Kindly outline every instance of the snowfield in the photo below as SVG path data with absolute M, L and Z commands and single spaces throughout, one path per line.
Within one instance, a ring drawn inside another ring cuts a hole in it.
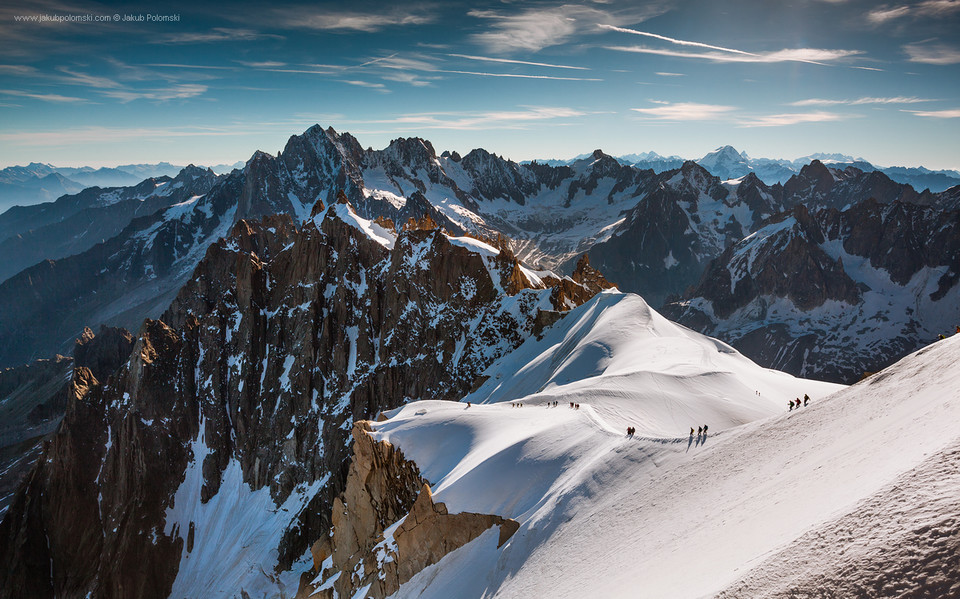
M 851 388 L 809 381 L 760 368 L 724 344 L 666 321 L 636 296 L 606 292 L 573 312 L 538 340 L 532 339 L 486 371 L 490 380 L 461 403 L 416 402 L 388 413 L 389 420 L 376 424 L 375 436 L 398 446 L 432 484 L 435 501 L 445 502 L 451 514 L 462 511 L 497 514 L 518 520 L 522 526 L 503 548 L 497 549 L 497 532 L 491 530 L 414 576 L 395 597 L 588 597 L 819 596 L 828 588 L 838 596 L 892 596 L 916 587 L 943 596 L 960 593 L 957 559 L 960 495 L 960 371 L 952 367 L 960 358 L 960 336 L 929 346 Z M 809 392 L 811 404 L 788 413 L 786 400 Z M 689 426 L 710 425 L 707 437 L 689 436 Z M 627 425 L 638 427 L 635 437 L 625 435 Z

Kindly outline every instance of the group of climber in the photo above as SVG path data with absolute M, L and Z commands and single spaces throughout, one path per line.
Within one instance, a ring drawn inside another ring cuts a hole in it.
M 707 424 L 697 428 L 696 431 L 696 435 L 698 438 L 702 436 L 706 437 L 708 428 Z M 691 427 L 690 432 L 691 438 L 694 434 L 694 429 L 695 428 Z
M 796 398 L 796 400 L 792 400 L 788 401 L 789 411 L 791 411 L 795 408 L 799 409 L 799 407 L 808 405 L 810 398 L 808 394 L 805 394 L 803 398 L 802 403 L 800 398 Z
M 511 403 L 511 407 L 523 407 L 523 404 L 519 402 L 513 402 L 515 403 Z
M 635 434 L 636 430 L 635 427 L 627 427 L 627 436 L 631 437 Z
M 943 334 L 939 334 L 938 336 L 938 340 L 942 340 L 946 339 L 946 336 Z M 957 325 L 956 330 L 956 334 L 960 334 L 960 325 Z
M 580 407 L 579 403 L 570 402 L 570 404 L 569 405 L 571 409 L 579 409 Z

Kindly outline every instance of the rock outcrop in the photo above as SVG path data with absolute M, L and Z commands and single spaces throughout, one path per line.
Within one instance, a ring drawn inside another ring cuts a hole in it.
M 44 441 L 49 438 L 59 424 L 71 400 L 82 398 L 90 389 L 92 380 L 106 381 L 129 357 L 133 341 L 128 331 L 101 326 L 99 334 L 95 335 L 89 328 L 75 341 L 73 358 L 58 355 L 52 360 L 39 360 L 24 366 L 0 370 L 0 480 L 0 517 L 6 511 L 18 486 L 37 461 Z
M 372 422 L 360 421 L 353 427 L 354 451 L 344 493 L 333 501 L 331 534 L 317 542 L 313 549 L 315 579 L 304 575 L 298 597 L 318 597 L 322 599 L 354 596 L 358 590 L 365 589 L 363 596 L 379 599 L 389 596 L 421 570 L 440 561 L 447 554 L 471 541 L 490 528 L 498 526 L 500 547 L 520 528 L 516 521 L 495 515 L 468 513 L 449 514 L 444 503 L 434 503 L 429 483 L 422 478 L 416 465 L 404 458 L 402 452 L 387 442 L 374 440 L 368 433 L 374 429 Z

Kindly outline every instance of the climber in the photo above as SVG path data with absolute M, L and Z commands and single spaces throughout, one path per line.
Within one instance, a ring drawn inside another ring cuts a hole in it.
M 806 406 L 810 400 L 810 398 L 808 394 L 805 394 L 804 397 L 804 404 L 802 405 Z
M 788 401 L 789 409 L 789 411 L 792 411 L 794 407 L 794 404 L 793 400 L 789 400 L 791 401 Z
M 697 428 L 697 435 L 699 438 L 702 434 L 702 426 Z
M 706 436 L 708 428 L 707 424 L 706 426 L 705 424 L 703 427 L 703 432 L 704 436 Z
M 691 438 L 694 434 L 694 429 L 695 428 L 691 427 L 690 432 L 690 433 Z

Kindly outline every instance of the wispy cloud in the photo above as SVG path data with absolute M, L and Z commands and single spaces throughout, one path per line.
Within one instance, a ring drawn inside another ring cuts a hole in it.
M 259 41 L 267 39 L 285 39 L 279 35 L 262 33 L 252 29 L 234 28 L 214 28 L 208 31 L 198 32 L 186 32 L 158 37 L 153 43 L 164 44 L 193 44 L 204 43 L 237 42 Z
M 337 11 L 324 8 L 306 9 L 300 7 L 294 10 L 288 7 L 278 8 L 271 12 L 269 20 L 279 26 L 294 29 L 307 29 L 336 31 L 377 32 L 389 27 L 430 24 L 436 20 L 436 15 L 425 11 L 414 12 L 403 6 L 399 6 L 391 10 L 369 13 L 350 11 Z
M 360 80 L 340 80 L 344 83 L 355 86 L 368 88 L 373 89 L 382 93 L 390 93 L 390 90 L 386 88 L 385 84 L 379 83 L 371 82 Z
M 471 36 L 471 40 L 497 53 L 505 53 L 517 51 L 538 51 L 547 47 L 565 44 L 578 36 L 602 33 L 596 23 L 613 23 L 617 24 L 638 23 L 664 13 L 667 9 L 656 4 L 643 6 L 633 5 L 623 10 L 617 10 L 606 7 L 566 4 L 558 6 L 530 8 L 518 11 L 470 10 L 467 15 L 489 22 L 491 26 L 489 30 Z
M 799 62 L 823 65 L 830 62 L 857 55 L 862 54 L 860 50 L 839 50 L 806 48 L 786 49 L 775 51 L 750 54 L 735 54 L 724 52 L 686 52 L 668 49 L 654 48 L 643 46 L 606 46 L 607 50 L 684 58 L 706 60 L 714 62 L 747 63 L 766 63 Z
M 605 24 L 598 25 L 603 29 L 652 38 L 668 42 L 676 45 L 702 48 L 724 52 L 749 56 L 756 56 L 755 54 L 736 49 L 712 45 L 700 42 L 676 39 L 657 34 Z
M 124 103 L 136 100 L 141 100 L 166 101 L 191 98 L 199 96 L 205 93 L 208 89 L 206 85 L 192 84 L 182 84 L 171 86 L 167 88 L 153 89 L 125 89 L 105 90 L 101 92 L 104 96 L 118 100 Z
M 635 108 L 631 110 L 657 121 L 672 122 L 697 121 L 720 121 L 743 127 L 769 127 L 843 120 L 857 116 L 821 111 L 762 115 L 748 114 L 738 107 L 734 106 L 688 102 L 672 102 L 649 100 L 658 106 L 646 108 Z
M 910 44 L 903 46 L 903 50 L 907 53 L 910 62 L 924 63 L 938 65 L 950 65 L 960 63 L 960 48 L 939 43 L 929 41 Z
M 815 112 L 775 114 L 771 115 L 763 115 L 744 119 L 739 121 L 738 124 L 743 127 L 769 127 L 784 126 L 807 123 L 831 122 L 845 120 L 854 115 L 843 114 L 821 111 Z
M 35 67 L 23 65 L 0 65 L 0 74 L 7 75 L 27 76 L 36 75 L 38 72 Z
M 478 61 L 524 65 L 563 69 L 584 70 L 590 70 L 589 68 L 580 66 L 560 65 L 547 63 L 489 57 L 460 54 L 447 54 L 447 56 L 461 58 Z
M 567 107 L 550 107 L 524 106 L 519 110 L 492 111 L 480 112 L 439 112 L 406 114 L 395 118 L 362 122 L 368 124 L 393 124 L 407 127 L 414 126 L 420 129 L 441 129 L 462 130 L 495 129 L 524 129 L 531 123 L 546 120 L 561 120 L 584 116 L 589 113 L 576 109 Z
M 85 103 L 89 101 L 85 99 L 77 97 L 65 96 L 57 94 L 47 94 L 27 92 L 18 90 L 13 90 L 5 89 L 0 91 L 0 95 L 4 95 L 22 97 L 48 102 L 57 103 Z
M 736 107 L 723 105 L 707 104 L 689 102 L 675 103 L 651 101 L 660 105 L 652 108 L 634 108 L 630 110 L 658 120 L 671 121 L 699 121 L 714 120 L 723 117 L 736 110 Z
M 210 70 L 236 70 L 236 67 L 226 66 L 201 65 L 189 64 L 161 63 L 155 63 L 153 64 L 148 64 L 142 65 L 148 67 L 174 69 L 187 69 Z
M 904 6 L 900 6 L 898 7 L 883 7 L 870 11 L 867 15 L 867 21 L 875 25 L 880 24 L 906 16 L 910 13 L 910 7 Z
M 666 77 L 681 77 L 686 75 L 681 73 L 665 72 L 656 72 L 655 74 L 659 76 Z
M 118 89 L 124 87 L 123 84 L 108 77 L 92 75 L 74 70 L 70 68 L 61 66 L 56 69 L 63 74 L 57 78 L 62 82 L 71 85 L 77 85 L 99 89 Z
M 602 81 L 602 79 L 594 78 L 563 77 L 543 75 L 500 73 L 480 72 L 456 70 L 438 70 L 438 72 L 446 73 L 490 77 L 529 79 L 551 80 L 572 81 Z
M 284 62 L 274 61 L 244 61 L 238 60 L 234 61 L 244 66 L 251 68 L 274 68 L 283 67 L 288 64 Z
M 865 105 L 876 104 L 880 105 L 891 104 L 910 104 L 934 101 L 933 99 L 929 99 L 914 97 L 896 96 L 898 97 L 863 97 L 855 99 L 824 99 L 814 98 L 796 101 L 788 104 L 792 106 L 817 106 L 840 105 Z
M 945 109 L 947 110 L 929 111 L 918 111 L 904 110 L 904 112 L 909 112 L 917 116 L 932 118 L 960 118 L 960 109 Z
M 883 5 L 872 10 L 867 13 L 867 21 L 873 25 L 881 25 L 906 18 L 932 18 L 941 17 L 960 11 L 960 0 L 925 0 L 911 4 L 895 5 Z
M 869 71 L 880 72 L 884 72 L 884 69 L 876 68 L 872 67 L 858 66 L 853 66 L 849 68 Z

